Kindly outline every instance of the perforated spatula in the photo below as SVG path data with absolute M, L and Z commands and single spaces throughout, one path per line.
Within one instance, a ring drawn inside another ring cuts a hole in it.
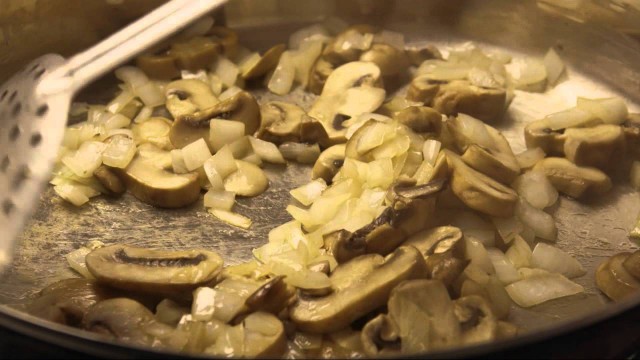
M 0 272 L 11 262 L 16 240 L 25 223 L 29 219 L 43 189 L 49 179 L 64 132 L 71 100 L 76 93 L 86 85 L 207 13 L 224 4 L 227 0 L 172 0 L 99 44 L 67 60 L 58 55 L 46 55 L 33 61 L 0 87 Z

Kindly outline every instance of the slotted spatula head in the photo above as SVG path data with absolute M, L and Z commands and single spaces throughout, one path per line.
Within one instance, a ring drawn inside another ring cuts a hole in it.
M 112 70 L 119 65 L 214 9 L 224 4 L 227 0 L 172 0 L 90 49 L 67 60 L 58 55 L 46 55 L 29 64 L 0 87 L 0 190 L 0 272 L 10 263 L 16 239 L 33 210 L 43 189 L 50 177 L 64 133 L 69 107 L 75 93 L 90 82 Z
M 64 132 L 70 99 L 66 94 L 39 95 L 36 89 L 38 82 L 64 63 L 64 58 L 54 55 L 47 55 L 32 62 L 14 76 L 0 88 L 0 187 L 2 191 L 0 195 L 0 225 L 2 240 L 0 244 L 0 269 L 10 261 L 13 248 L 12 239 L 16 238 L 33 210 L 43 188 L 49 179 Z

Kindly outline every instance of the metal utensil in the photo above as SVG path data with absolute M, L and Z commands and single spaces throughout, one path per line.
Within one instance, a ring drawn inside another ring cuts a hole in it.
M 63 136 L 69 108 L 73 96 L 87 84 L 207 13 L 224 4 L 227 0 L 173 0 L 86 51 L 66 60 L 58 55 L 49 54 L 34 60 L 0 88 L 0 196 L 0 272 L 11 260 L 16 238 L 31 213 L 44 186 L 48 180 Z

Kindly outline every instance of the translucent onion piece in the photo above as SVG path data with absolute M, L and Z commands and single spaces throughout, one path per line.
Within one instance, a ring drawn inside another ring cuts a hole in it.
M 584 288 L 580 285 L 573 282 L 560 274 L 548 274 L 546 275 L 533 276 L 513 283 L 505 287 L 506 291 L 514 302 L 522 307 L 531 307 L 545 302 L 551 300 L 584 292 Z
M 492 218 L 493 223 L 500 236 L 505 244 L 510 244 L 516 236 L 520 234 L 523 230 L 523 225 L 516 216 L 508 218 Z
M 102 164 L 102 154 L 106 148 L 106 144 L 94 141 L 89 141 L 82 144 L 78 150 L 72 155 L 65 156 L 62 161 L 75 175 L 84 178 L 91 177 L 96 169 Z
M 470 82 L 474 85 L 479 87 L 492 88 L 499 88 L 502 84 L 494 78 L 494 75 L 489 71 L 475 67 L 469 71 L 467 76 Z
M 516 236 L 513 241 L 511 245 L 505 254 L 508 259 L 513 263 L 516 268 L 530 267 L 531 265 L 532 251 L 528 243 L 520 236 Z
M 547 156 L 541 148 L 532 148 L 534 149 L 529 149 L 521 153 L 516 155 L 516 159 L 519 165 L 523 169 L 527 169 L 531 168 L 541 160 Z
M 214 151 L 218 151 L 225 145 L 230 144 L 241 138 L 245 135 L 245 124 L 239 121 L 235 121 L 218 119 L 214 119 L 210 121 L 210 141 Z
M 215 74 L 210 74 L 209 77 L 209 81 L 210 87 L 212 91 L 216 96 L 220 96 L 223 90 L 223 85 L 224 87 L 222 80 Z
M 211 189 L 204 196 L 204 206 L 208 208 L 221 209 L 219 210 L 231 211 L 235 203 L 235 198 L 236 194 L 232 192 L 215 190 Z
M 548 82 L 551 86 L 555 85 L 562 74 L 565 70 L 565 66 L 561 58 L 553 48 L 550 48 L 543 60 L 547 73 L 547 78 Z
M 115 70 L 115 75 L 118 79 L 122 81 L 135 92 L 135 88 L 136 89 L 148 83 L 149 79 L 144 73 L 144 72 L 136 67 L 130 66 L 125 66 Z
M 488 274 L 494 274 L 495 270 L 492 262 L 484 245 L 479 241 L 473 238 L 469 237 L 465 237 L 465 258 L 472 261 L 470 263 L 478 267 Z
M 451 222 L 451 225 L 455 226 L 461 229 L 465 236 L 470 236 L 479 241 L 485 246 L 493 246 L 495 243 L 495 235 L 494 226 L 490 223 L 474 213 L 470 211 L 463 211 L 456 214 L 454 218 Z
M 580 263 L 573 257 L 560 249 L 544 243 L 538 243 L 532 252 L 531 265 L 554 273 L 558 273 L 570 278 L 578 277 L 586 274 L 586 272 Z
M 382 30 L 374 35 L 373 43 L 378 43 L 387 44 L 392 46 L 399 50 L 404 51 L 405 49 L 405 39 L 404 34 L 397 32 L 390 31 L 386 30 Z
M 279 95 L 286 95 L 291 91 L 294 81 L 296 72 L 296 68 L 292 51 L 285 51 L 280 58 L 280 60 L 273 73 L 267 85 L 268 89 L 272 92 Z
M 121 114 L 115 114 L 113 115 L 108 117 L 104 122 L 104 127 L 107 131 L 110 130 L 124 128 L 128 127 L 130 125 L 131 121 L 129 118 Z
M 220 176 L 223 180 L 229 175 L 237 170 L 237 166 L 235 160 L 231 151 L 228 146 L 224 146 L 210 158 L 204 163 L 204 169 L 208 176 L 210 170 L 215 170 L 216 174 Z
M 135 143 L 131 137 L 120 135 L 112 136 L 102 155 L 102 161 L 105 165 L 123 169 L 127 167 L 135 155 L 136 153 L 136 147 Z
M 136 97 L 132 92 L 126 89 L 119 94 L 106 106 L 106 110 L 113 114 L 117 114 L 128 104 Z
M 298 51 L 292 52 L 293 56 L 292 62 L 293 61 L 295 69 L 295 81 L 299 83 L 304 89 L 308 85 L 309 79 L 313 65 L 315 64 L 322 51 L 324 42 L 321 40 L 317 40 L 311 41 L 311 40 L 304 43 Z
M 250 136 L 249 139 L 252 148 L 256 155 L 266 162 L 277 164 L 285 164 L 286 161 L 275 144 Z
M 295 199 L 302 204 L 306 206 L 310 206 L 322 193 L 327 187 L 326 182 L 321 178 L 310 182 L 307 184 L 297 188 L 290 191 L 291 196 Z
M 548 179 L 543 171 L 539 170 L 533 170 L 525 173 L 517 178 L 513 184 L 513 187 L 519 195 L 525 199 L 529 204 L 538 209 L 543 209 L 553 205 L 557 202 L 559 196 L 558 192 Z
M 191 79 L 196 80 L 198 80 L 205 83 L 209 83 L 208 73 L 204 70 L 199 70 L 195 72 L 191 72 L 187 70 L 182 70 L 181 73 L 181 78 L 187 80 Z
M 530 205 L 527 201 L 522 198 L 520 198 L 515 210 L 517 217 L 521 220 L 523 224 L 532 229 L 537 237 L 550 241 L 557 241 L 557 228 L 554 220 L 552 216 Z
M 135 124 L 141 123 L 146 121 L 152 116 L 153 112 L 153 108 L 145 106 L 140 111 L 136 116 L 133 121 Z
M 435 166 L 436 161 L 441 149 L 442 145 L 440 141 L 430 139 L 425 141 L 422 152 L 424 160 L 432 166 Z
M 374 122 L 373 125 L 366 128 L 356 143 L 356 150 L 359 155 L 365 154 L 371 150 L 394 138 L 396 134 L 396 131 L 394 125 L 378 122 Z
M 223 210 L 210 208 L 209 211 L 210 213 L 220 220 L 229 224 L 230 225 L 238 227 L 245 229 L 250 229 L 252 222 L 252 220 L 246 217 L 239 214 Z
M 240 70 L 235 64 L 225 57 L 219 56 L 212 70 L 218 77 L 225 86 L 227 88 L 232 87 L 236 82 L 240 72 Z
M 201 287 L 196 289 L 193 293 L 193 299 L 191 313 L 193 320 L 200 321 L 207 321 L 211 319 L 213 315 L 214 311 L 214 301 L 216 293 L 214 289 L 207 287 Z
M 515 66 L 513 75 L 515 79 L 515 84 L 517 89 L 528 90 L 536 90 L 540 91 L 544 90 L 544 86 L 547 76 L 547 71 L 545 65 L 542 61 L 535 59 L 528 58 L 523 60 L 514 62 Z
M 596 117 L 592 113 L 576 108 L 567 110 L 549 115 L 544 119 L 547 125 L 550 129 L 555 131 L 558 130 L 575 127 L 582 127 L 592 125 L 598 122 Z
M 87 279 L 94 279 L 94 277 L 87 268 L 85 260 L 86 255 L 92 251 L 92 250 L 86 247 L 81 247 L 73 251 L 65 256 L 66 259 L 70 267 L 82 276 Z
M 227 100 L 228 99 L 234 96 L 238 93 L 242 91 L 242 89 L 236 86 L 232 86 L 220 94 L 219 99 L 221 101 Z
M 172 167 L 173 172 L 177 174 L 184 174 L 190 172 L 187 168 L 184 160 L 184 156 L 181 149 L 176 149 L 171 151 Z
M 85 185 L 73 184 L 64 184 L 60 185 L 54 186 L 54 191 L 62 198 L 68 202 L 78 207 L 83 205 L 88 202 L 91 197 L 99 195 L 99 193 L 90 187 Z
M 161 90 L 154 82 L 150 81 L 149 82 L 139 87 L 134 89 L 134 93 L 141 99 L 145 106 L 151 107 L 155 107 L 160 106 L 165 104 L 166 99 L 163 92 Z
M 624 100 L 619 98 L 595 99 L 577 98 L 577 108 L 585 111 L 602 120 L 604 123 L 618 125 L 623 123 L 628 118 L 628 109 Z
M 290 142 L 286 142 L 279 146 L 279 150 L 285 159 L 296 162 L 306 164 L 313 164 L 317 159 L 320 155 L 320 149 L 318 144 L 311 144 L 313 145 L 297 143 Z
M 507 258 L 503 252 L 498 249 L 491 248 L 487 250 L 490 259 L 495 269 L 497 278 L 499 279 L 502 284 L 506 285 L 514 282 L 520 280 L 520 275 L 515 267 L 511 261 Z
M 462 136 L 468 139 L 472 143 L 491 149 L 495 147 L 494 141 L 487 130 L 486 126 L 482 121 L 468 115 L 460 113 L 457 117 L 459 126 L 459 130 Z
M 328 32 L 326 28 L 320 24 L 316 24 L 303 28 L 297 31 L 290 35 L 289 40 L 289 49 L 299 49 L 305 42 L 312 41 L 317 41 L 319 40 L 323 42 L 328 40 L 330 37 Z
M 182 149 L 182 153 L 186 169 L 190 172 L 202 167 L 205 162 L 212 156 L 210 152 L 206 142 L 202 138 L 186 146 Z
M 356 49 L 361 50 L 367 50 L 371 47 L 374 38 L 373 34 L 368 33 L 362 34 L 356 31 L 351 31 L 353 32 L 348 32 L 344 38 L 344 42 L 342 46 L 342 50 Z

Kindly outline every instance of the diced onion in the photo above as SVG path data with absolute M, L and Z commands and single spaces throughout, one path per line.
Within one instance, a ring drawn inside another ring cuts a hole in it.
M 544 91 L 544 86 L 546 82 L 547 72 L 545 65 L 542 61 L 536 59 L 528 58 L 523 60 L 514 62 L 515 68 L 514 74 L 516 88 L 519 89 L 529 91 Z
M 181 150 L 184 161 L 187 171 L 193 171 L 203 166 L 204 163 L 212 156 L 210 151 L 206 142 L 202 138 L 186 146 Z
M 528 243 L 520 236 L 516 236 L 513 241 L 511 245 L 505 254 L 508 259 L 513 263 L 516 268 L 528 267 L 532 265 L 531 264 L 532 251 Z
M 541 210 L 537 209 L 530 204 L 529 204 L 527 200 L 520 198 L 516 208 L 516 214 L 523 223 L 526 226 L 532 229 L 537 237 L 550 241 L 557 241 L 557 228 L 553 217 Z
M 89 141 L 82 144 L 78 150 L 73 155 L 69 155 L 63 158 L 62 161 L 75 175 L 84 178 L 91 177 L 96 169 L 102 164 L 102 154 L 106 148 L 106 144 L 94 141 Z
M 220 56 L 217 60 L 213 68 L 213 71 L 218 77 L 225 86 L 227 88 L 234 86 L 236 82 L 239 75 L 240 70 L 235 64 L 225 57 Z
M 562 74 L 565 70 L 565 66 L 561 58 L 553 48 L 550 48 L 543 60 L 547 73 L 547 78 L 548 82 L 551 86 L 555 85 Z
M 184 160 L 184 156 L 181 149 L 176 149 L 171 151 L 172 165 L 173 172 L 177 174 L 184 174 L 190 172 L 187 168 Z
M 496 271 L 496 275 L 502 284 L 506 285 L 514 282 L 520 280 L 520 275 L 513 264 L 511 262 L 500 249 L 491 248 L 487 250 L 490 259 Z
M 323 49 L 323 42 L 319 40 L 317 41 L 306 41 L 299 50 L 292 52 L 293 56 L 292 60 L 295 68 L 295 81 L 299 83 L 304 89 L 308 85 L 309 79 L 313 65 L 315 64 Z
M 519 195 L 523 197 L 527 202 L 537 209 L 543 209 L 555 204 L 559 196 L 558 192 L 548 179 L 543 171 L 539 170 L 532 170 L 523 174 L 516 179 L 513 185 L 513 187 Z
M 95 279 L 94 277 L 87 268 L 85 259 L 87 254 L 96 249 L 104 246 L 104 243 L 97 241 L 92 241 L 92 242 L 73 251 L 66 255 L 65 257 L 70 267 L 81 275 L 87 279 Z
M 280 58 L 279 62 L 274 71 L 267 85 L 268 89 L 272 92 L 279 95 L 286 95 L 291 91 L 295 77 L 296 70 L 293 56 L 291 51 L 285 51 Z
M 127 117 L 121 114 L 113 114 L 104 121 L 104 127 L 108 132 L 108 130 L 119 129 L 128 127 L 131 123 L 131 120 Z
M 531 307 L 545 302 L 551 300 L 584 292 L 584 288 L 559 274 L 549 274 L 529 277 L 506 286 L 506 291 L 515 303 L 522 307 Z
M 231 98 L 241 91 L 243 91 L 242 89 L 236 86 L 232 86 L 220 94 L 219 99 L 221 101 L 223 101 Z
M 97 195 L 95 191 L 89 187 L 84 185 L 64 184 L 55 186 L 54 187 L 54 191 L 62 198 L 72 204 L 79 207 L 83 205 L 88 202 L 91 195 Z
M 211 189 L 204 196 L 204 206 L 208 208 L 221 209 L 219 210 L 231 211 L 235 203 L 235 193 L 226 191 L 220 191 Z
M 193 23 L 183 30 L 180 34 L 181 37 L 187 39 L 199 36 L 203 36 L 207 34 L 214 24 L 214 19 L 210 16 L 206 16 L 199 19 Z
M 281 164 L 285 164 L 286 161 L 278 149 L 278 147 L 274 144 L 251 136 L 249 139 L 254 152 L 258 156 L 263 160 L 270 163 Z
M 153 108 L 145 106 L 140 111 L 136 116 L 133 121 L 133 122 L 137 124 L 140 123 L 147 121 L 152 116 L 153 112 Z
M 210 74 L 209 77 L 209 81 L 210 87 L 213 92 L 216 96 L 220 96 L 223 90 L 223 83 L 219 76 L 215 74 Z
M 210 82 L 206 71 L 204 70 L 199 70 L 195 72 L 193 72 L 186 70 L 182 70 L 181 73 L 181 78 L 185 80 L 198 80 L 202 82 L 206 83 Z
M 291 161 L 295 161 L 299 163 L 308 164 L 313 164 L 317 159 L 320 155 L 320 149 L 318 144 L 305 144 L 289 142 L 285 142 L 279 146 L 279 149 L 284 158 Z
M 529 149 L 521 153 L 516 155 L 516 159 L 519 165 L 523 169 L 529 169 L 533 167 L 540 161 L 547 156 L 541 148 L 535 147 L 537 148 Z
M 296 31 L 290 35 L 289 40 L 289 49 L 299 49 L 305 43 L 311 41 L 326 41 L 330 39 L 329 34 L 326 28 L 319 24 L 315 24 Z
M 307 184 L 297 188 L 290 191 L 291 196 L 302 204 L 306 206 L 310 206 L 322 193 L 327 187 L 326 183 L 322 178 L 311 181 Z
M 156 307 L 155 318 L 162 323 L 167 324 L 172 326 L 176 326 L 181 319 L 190 312 L 189 309 L 182 306 L 176 302 L 170 299 L 165 299 L 160 301 Z
M 117 96 L 106 106 L 106 110 L 113 114 L 117 114 L 129 104 L 136 96 L 129 90 L 124 90 Z
M 532 266 L 546 270 L 550 272 L 558 273 L 570 278 L 578 277 L 586 274 L 586 272 L 580 263 L 570 255 L 560 249 L 544 243 L 538 243 L 534 249 L 532 254 L 531 263 Z
M 134 90 L 135 93 L 147 107 L 151 107 L 152 108 L 157 106 L 164 105 L 166 100 L 164 94 L 156 84 L 150 81 L 148 83 Z
M 423 148 L 422 152 L 424 160 L 432 166 L 435 166 L 436 161 L 441 149 L 442 145 L 441 141 L 429 139 L 424 142 Z
M 249 229 L 252 224 L 252 220 L 246 217 L 239 214 L 223 210 L 210 208 L 209 211 L 210 213 L 220 220 L 230 225 L 238 227 L 245 229 Z
M 136 154 L 136 147 L 135 143 L 131 137 L 120 135 L 112 136 L 102 155 L 102 160 L 105 165 L 118 168 L 126 168 Z
M 208 176 L 211 170 L 215 170 L 215 173 L 224 179 L 229 175 L 237 170 L 237 166 L 235 160 L 231 151 L 227 145 L 221 149 L 204 163 L 204 169 Z
M 245 135 L 245 126 L 244 122 L 228 120 L 214 119 L 210 121 L 210 142 L 214 151 L 218 151 L 224 146 L 232 143 Z
M 587 112 L 600 119 L 605 123 L 616 125 L 622 124 L 628 118 L 628 109 L 624 100 L 620 98 L 594 99 L 588 99 L 579 97 L 577 100 L 577 108 Z
M 207 287 L 201 287 L 196 289 L 193 293 L 193 300 L 192 304 L 191 313 L 193 320 L 200 321 L 207 321 L 211 319 L 213 315 L 214 311 L 214 301 L 216 293 L 214 289 Z
M 474 213 L 469 211 L 463 211 L 456 214 L 454 219 L 452 220 L 451 224 L 461 229 L 466 236 L 470 236 L 479 241 L 485 246 L 493 246 L 495 243 L 495 233 L 493 225 Z
M 471 237 L 465 237 L 465 255 L 466 259 L 470 260 L 473 265 L 477 266 L 488 274 L 494 274 L 495 270 L 492 262 L 484 245 L 479 241 Z
M 131 66 L 125 66 L 115 70 L 115 75 L 118 79 L 122 81 L 133 90 L 134 90 L 148 83 L 149 79 L 141 70 L 135 67 Z
M 592 113 L 576 108 L 571 109 L 552 114 L 544 118 L 545 122 L 550 129 L 555 131 L 575 127 L 584 127 L 598 123 L 597 118 Z
M 483 147 L 491 149 L 495 147 L 494 142 L 487 129 L 485 124 L 481 121 L 471 116 L 459 112 L 457 118 L 460 134 L 472 143 L 477 144 Z
M 492 218 L 493 223 L 501 238 L 505 244 L 511 243 L 515 237 L 521 233 L 523 229 L 523 225 L 518 219 L 518 218 L 514 216 L 509 218 Z

